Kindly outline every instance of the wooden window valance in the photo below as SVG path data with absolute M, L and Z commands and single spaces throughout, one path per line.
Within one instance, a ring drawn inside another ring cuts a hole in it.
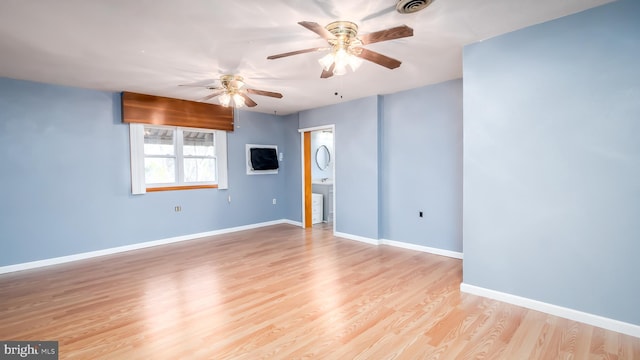
M 142 94 L 127 92 L 122 92 L 122 121 L 125 123 L 133 123 L 174 126 L 233 131 L 234 127 L 233 120 L 233 108 L 211 104 Z

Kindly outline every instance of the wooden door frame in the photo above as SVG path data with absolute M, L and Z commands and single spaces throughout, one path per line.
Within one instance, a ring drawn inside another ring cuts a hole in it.
M 311 132 L 322 130 L 330 130 L 333 134 L 333 152 L 331 155 L 332 167 L 333 189 L 332 209 L 333 217 L 333 231 L 335 235 L 337 214 L 336 209 L 336 183 L 335 168 L 336 152 L 335 139 L 336 133 L 335 128 L 335 124 L 331 124 L 307 128 L 303 128 L 298 130 L 301 136 L 301 160 L 302 202 L 302 228 L 312 228 L 312 213 L 311 209 L 312 197 L 312 184 L 311 163 L 312 159 L 311 148 Z

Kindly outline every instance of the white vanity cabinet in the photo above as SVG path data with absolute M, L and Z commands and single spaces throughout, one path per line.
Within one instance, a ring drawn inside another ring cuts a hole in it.
M 330 223 L 333 221 L 333 182 L 322 182 L 318 181 L 312 183 L 312 192 L 315 194 L 319 194 L 323 195 L 323 209 L 322 221 Z
M 324 208 L 323 199 L 323 194 L 313 193 L 312 196 L 312 224 L 322 223 L 323 219 Z

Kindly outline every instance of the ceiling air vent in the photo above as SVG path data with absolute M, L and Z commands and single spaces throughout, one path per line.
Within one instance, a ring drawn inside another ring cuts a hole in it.
M 396 9 L 398 13 L 404 14 L 408 14 L 416 12 L 421 10 L 429 6 L 435 0 L 401 0 L 397 2 Z

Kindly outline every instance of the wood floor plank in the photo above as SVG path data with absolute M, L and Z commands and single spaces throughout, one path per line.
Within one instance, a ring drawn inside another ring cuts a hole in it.
M 325 227 L 305 229 L 288 225 L 268 227 L 139 250 L 42 268 L 0 275 L 0 340 L 59 340 L 61 359 L 346 359 L 640 359 L 640 339 L 473 295 L 459 293 L 462 276 L 461 260 L 385 246 L 374 246 L 335 237 Z

